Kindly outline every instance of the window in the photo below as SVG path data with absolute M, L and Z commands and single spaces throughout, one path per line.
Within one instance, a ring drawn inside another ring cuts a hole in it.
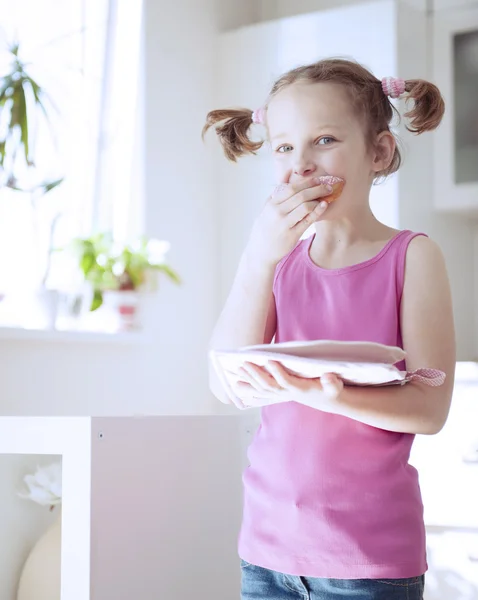
M 35 171 L 25 175 L 23 188 L 42 181 L 64 177 L 63 184 L 35 201 L 31 195 L 0 188 L 0 291 L 36 286 L 40 283 L 47 264 L 47 252 L 51 231 L 55 245 L 62 245 L 73 237 L 101 230 L 110 230 L 122 240 L 141 231 L 142 186 L 141 165 L 140 57 L 141 53 L 141 2 L 125 0 L 18 0 L 14 4 L 7 0 L 0 0 L 2 18 L 0 67 L 2 76 L 8 70 L 6 43 L 16 40 L 20 43 L 20 57 L 28 63 L 29 73 L 45 90 L 58 110 L 50 112 L 50 128 L 43 118 L 35 124 Z M 52 272 L 52 285 L 67 283 L 69 275 L 58 262 Z

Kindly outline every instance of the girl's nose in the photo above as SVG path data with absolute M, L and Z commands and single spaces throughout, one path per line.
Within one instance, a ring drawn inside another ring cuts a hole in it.
M 316 165 L 305 157 L 301 157 L 294 165 L 294 173 L 299 176 L 304 177 L 310 177 L 315 173 L 316 169 Z

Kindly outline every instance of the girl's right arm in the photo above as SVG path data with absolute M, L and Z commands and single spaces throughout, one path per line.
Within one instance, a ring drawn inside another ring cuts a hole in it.
M 270 343 L 275 333 L 276 325 L 276 313 L 272 290 L 275 268 L 271 265 L 262 265 L 246 250 L 242 257 L 231 291 L 214 330 L 210 345 L 210 349 L 234 349 L 242 346 L 266 343 Z M 209 378 L 211 392 L 221 401 L 225 403 L 231 403 L 210 362 L 209 367 Z
M 272 289 L 276 267 L 280 260 L 294 248 L 303 234 L 313 223 L 317 221 L 327 208 L 327 203 L 320 199 L 330 194 L 330 187 L 318 184 L 316 179 L 312 178 L 295 185 L 284 182 L 268 200 L 261 214 L 255 223 L 246 248 L 242 256 L 231 291 L 214 330 L 209 349 L 232 349 L 248 345 L 270 343 L 276 331 L 276 312 Z M 213 394 L 224 403 L 231 403 L 211 364 L 209 368 L 210 388 Z

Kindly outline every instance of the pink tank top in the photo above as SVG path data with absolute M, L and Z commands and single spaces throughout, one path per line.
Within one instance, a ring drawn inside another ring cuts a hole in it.
M 407 578 L 422 575 L 427 570 L 423 510 L 417 472 L 408 462 L 414 436 L 381 430 L 348 418 L 323 412 L 291 402 L 263 408 L 261 423 L 249 450 L 249 466 L 244 475 L 244 512 L 238 554 L 247 562 L 269 569 L 297 576 L 345 579 Z M 277 319 L 276 341 L 328 339 L 348 341 L 370 341 L 401 346 L 400 321 L 400 305 L 404 279 L 405 258 L 409 242 L 418 234 L 403 230 L 389 241 L 377 256 L 359 264 L 339 269 L 325 270 L 315 265 L 308 254 L 313 237 L 303 241 L 278 265 L 274 285 Z

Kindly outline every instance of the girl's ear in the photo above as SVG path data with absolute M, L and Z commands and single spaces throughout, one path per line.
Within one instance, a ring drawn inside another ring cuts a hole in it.
M 390 165 L 394 156 L 396 145 L 396 141 L 393 135 L 390 131 L 383 131 L 377 135 L 374 146 L 373 161 L 373 170 L 377 173 L 385 171 Z

